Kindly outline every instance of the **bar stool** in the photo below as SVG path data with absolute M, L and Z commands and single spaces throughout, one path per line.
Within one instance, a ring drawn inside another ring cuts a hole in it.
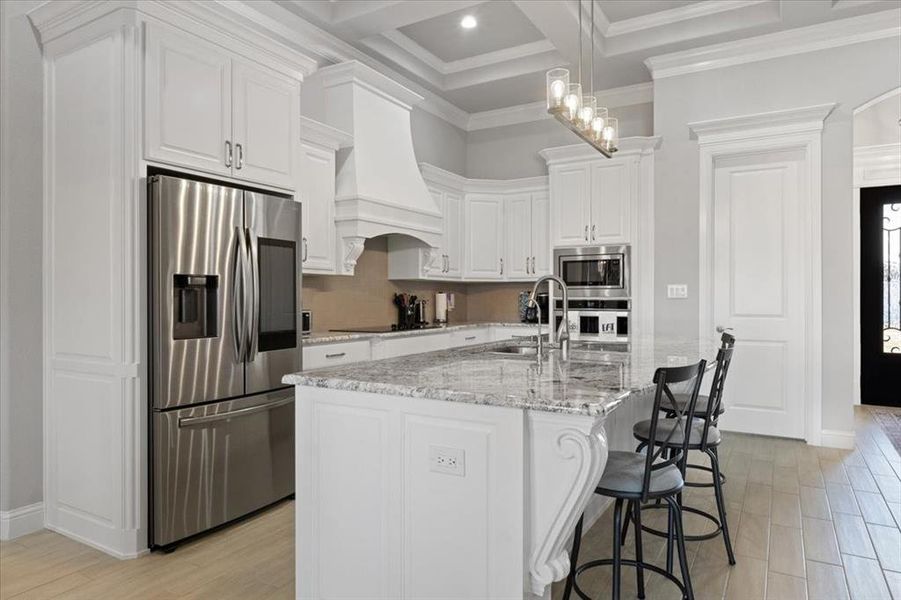
M 700 395 L 693 416 L 697 418 L 705 419 L 708 411 L 709 395 Z M 735 344 L 735 337 L 728 333 L 724 332 L 721 337 L 721 348 L 732 348 Z M 685 487 L 694 487 L 705 488 L 714 487 L 714 483 L 698 482 L 690 482 L 686 480 Z M 712 474 L 711 467 L 696 464 L 688 463 L 685 468 L 704 471 Z M 677 402 L 684 405 L 688 400 L 689 394 L 685 393 L 675 393 L 674 396 Z M 721 401 L 716 413 L 717 418 L 725 412 L 725 406 Z M 669 410 L 664 407 L 663 409 L 668 418 L 674 418 L 674 414 Z M 721 483 L 725 484 L 727 480 L 726 475 L 721 472 L 720 477 Z M 717 447 L 715 446 L 711 449 L 716 455 Z
M 681 491 L 676 499 L 683 511 L 698 515 L 711 521 L 715 526 L 715 531 L 697 535 L 685 534 L 684 538 L 692 542 L 710 539 L 722 534 L 730 565 L 736 564 L 728 526 L 718 455 L 716 449 L 723 439 L 717 427 L 722 401 L 722 394 L 734 347 L 720 347 L 717 356 L 716 365 L 706 409 L 703 413 L 697 414 L 697 400 L 694 411 L 679 409 L 678 399 L 671 410 L 664 410 L 668 415 L 671 411 L 675 418 L 665 420 L 659 424 L 655 424 L 650 420 L 640 421 L 633 426 L 633 436 L 640 442 L 636 450 L 640 452 L 652 443 L 653 447 L 659 447 L 664 453 L 668 450 L 677 452 L 681 471 L 686 472 L 688 451 L 693 450 L 704 452 L 710 458 L 711 466 L 712 483 L 715 493 L 718 517 L 697 508 L 683 505 Z M 641 526 L 645 531 L 657 536 L 671 538 L 672 533 L 653 529 L 647 526 Z M 686 441 L 684 434 L 687 413 L 697 415 L 691 418 L 690 434 Z M 622 528 L 621 541 L 626 539 L 629 522 L 628 516 Z M 648 509 L 663 508 L 662 504 L 644 507 Z M 689 393 L 688 405 L 692 400 Z
M 690 579 L 682 526 L 682 509 L 677 499 L 681 494 L 684 483 L 684 461 L 680 458 L 687 450 L 690 437 L 676 427 L 663 427 L 670 432 L 661 438 L 667 441 L 677 438 L 682 439 L 681 451 L 671 452 L 676 446 L 670 445 L 655 446 L 645 453 L 614 451 L 609 452 L 604 472 L 594 492 L 614 499 L 614 520 L 613 559 L 593 560 L 577 566 L 584 515 L 579 520 L 575 530 L 568 574 L 563 597 L 568 600 L 573 590 L 582 599 L 591 600 L 578 585 L 577 576 L 588 569 L 613 565 L 612 600 L 619 600 L 621 587 L 621 565 L 636 567 L 638 598 L 644 598 L 644 569 L 655 572 L 673 582 L 688 600 L 694 600 Z M 669 420 L 661 418 L 661 406 L 665 398 L 679 417 L 672 422 L 678 424 L 686 423 L 696 404 L 706 363 L 704 359 L 695 365 L 673 368 L 657 368 L 653 380 L 656 386 L 653 408 L 649 422 L 651 432 L 655 437 L 659 427 Z M 666 570 L 643 561 L 641 538 L 641 508 L 650 500 L 666 501 L 679 557 L 682 581 L 673 576 L 672 543 L 668 548 Z M 635 520 L 635 560 L 621 558 L 620 533 L 624 500 L 628 502 L 627 516 Z M 694 384 L 689 400 L 684 410 L 677 406 L 669 385 L 693 380 Z

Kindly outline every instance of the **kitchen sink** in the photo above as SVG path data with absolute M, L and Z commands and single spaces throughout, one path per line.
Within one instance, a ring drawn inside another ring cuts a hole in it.
M 609 342 L 572 340 L 571 343 L 571 349 L 592 352 L 629 352 L 629 345 L 625 342 Z
M 486 352 L 492 354 L 512 355 L 527 356 L 533 356 L 537 355 L 538 349 L 534 346 L 511 345 L 509 346 L 505 346 L 487 349 Z

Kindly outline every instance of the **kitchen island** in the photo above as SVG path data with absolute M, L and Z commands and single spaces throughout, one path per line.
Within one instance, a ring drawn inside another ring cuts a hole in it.
M 583 510 L 589 523 L 605 508 L 598 498 L 589 505 L 610 449 L 634 449 L 631 424 L 648 416 L 653 374 L 657 366 L 677 366 L 716 357 L 713 343 L 647 339 L 634 341 L 627 352 L 609 352 L 576 342 L 567 363 L 553 349 L 539 362 L 509 341 L 314 370 L 287 376 L 284 381 L 296 386 L 297 479 L 297 594 L 299 598 L 344 597 L 397 598 L 499 598 L 550 597 L 550 584 L 565 577 L 569 567 L 567 543 Z

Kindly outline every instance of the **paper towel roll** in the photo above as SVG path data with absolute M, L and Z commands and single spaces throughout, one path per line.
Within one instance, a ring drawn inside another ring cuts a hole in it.
M 435 296 L 435 322 L 443 323 L 447 321 L 447 295 L 444 293 L 437 293 Z

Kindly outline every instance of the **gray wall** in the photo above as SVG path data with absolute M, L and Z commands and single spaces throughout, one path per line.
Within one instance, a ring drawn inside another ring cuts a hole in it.
M 426 162 L 443 169 L 460 175 L 464 175 L 466 164 L 467 142 L 466 132 L 452 125 L 446 121 L 422 109 L 414 108 L 411 114 L 411 126 L 414 151 L 418 162 Z
M 704 120 L 835 102 L 839 104 L 825 123 L 822 142 L 823 335 L 823 429 L 852 430 L 852 255 L 852 113 L 855 108 L 901 84 L 901 64 L 898 39 L 888 39 L 658 80 L 654 90 L 654 119 L 656 134 L 664 136 L 662 147 L 655 159 L 655 187 L 656 247 L 655 280 L 656 332 L 693 338 L 698 332 L 698 218 L 699 212 L 698 145 L 689 138 L 687 123 Z M 688 283 L 689 300 L 668 300 L 665 296 L 666 283 Z
M 42 501 L 42 236 L 42 62 L 39 48 L 25 13 L 42 2 L 36 1 L 3 0 L 0 4 L 1 43 L 0 72 L 0 97 L 3 101 L 0 116 L 0 261 L 2 268 L 0 275 L 0 510 L 4 511 Z
M 547 175 L 547 164 L 537 153 L 544 148 L 580 143 L 579 138 L 552 119 L 469 132 L 467 137 L 466 160 L 466 176 L 472 178 L 503 179 Z M 612 108 L 609 114 L 619 118 L 620 137 L 637 136 L 649 136 L 653 134 L 653 107 L 651 103 Z

